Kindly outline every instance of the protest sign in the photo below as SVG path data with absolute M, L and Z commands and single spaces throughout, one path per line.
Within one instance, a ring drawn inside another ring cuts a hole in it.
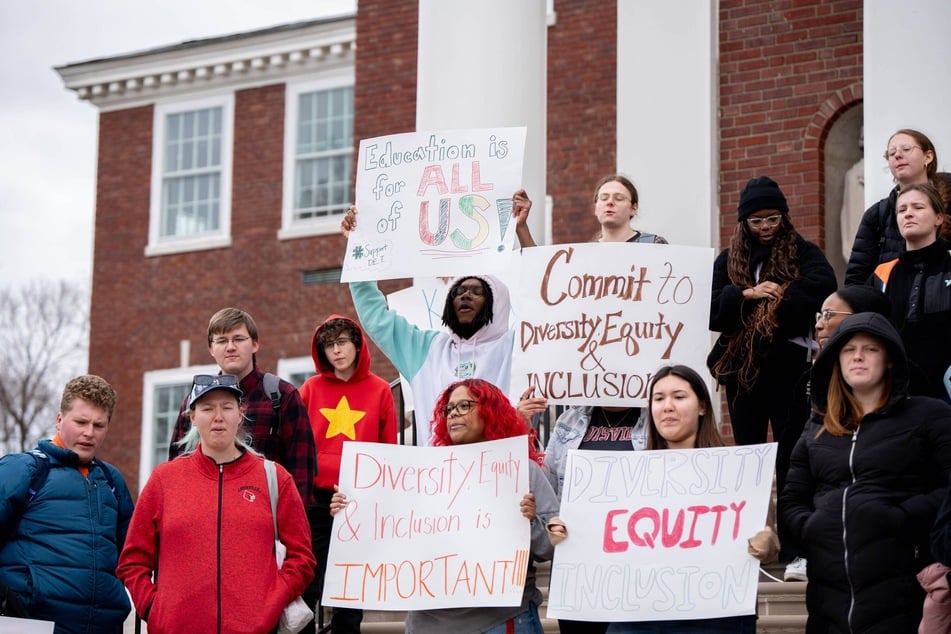
M 710 346 L 709 319 L 713 249 L 671 245 L 612 243 L 589 243 L 527 248 L 515 255 L 516 282 L 510 287 L 517 324 L 512 366 L 512 385 L 536 385 L 536 394 L 558 404 L 645 405 L 651 373 L 663 365 L 679 363 L 702 369 Z
M 512 194 L 521 187 L 526 128 L 521 127 L 398 134 L 361 141 L 357 165 L 355 195 L 359 215 L 356 229 L 350 233 L 341 276 L 342 281 L 375 280 L 438 274 L 447 276 L 504 271 L 513 242 L 514 222 L 511 216 Z
M 527 437 L 520 437 L 448 447 L 407 447 L 373 443 L 347 442 L 343 447 L 339 486 L 349 504 L 334 517 L 322 605 L 384 610 L 411 610 L 474 606 L 516 606 L 521 602 L 530 550 L 530 524 L 521 514 L 519 504 L 529 489 Z
M 638 621 L 702 619 L 755 613 L 759 563 L 747 553 L 747 540 L 765 527 L 777 445 L 769 444 L 704 449 L 627 452 L 570 450 L 560 513 L 568 528 L 568 537 L 555 548 L 547 614 L 549 618 L 608 621 Z

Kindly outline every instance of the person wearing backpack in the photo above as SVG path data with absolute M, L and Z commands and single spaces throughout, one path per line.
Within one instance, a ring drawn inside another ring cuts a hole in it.
M 56 634 L 113 634 L 120 632 L 131 607 L 127 593 L 115 573 L 133 511 L 133 500 L 119 470 L 96 457 L 106 436 L 116 403 L 116 394 L 111 385 L 99 376 L 85 375 L 70 380 L 65 386 L 55 424 L 56 433 L 50 440 L 41 440 L 32 452 L 10 454 L 0 459 L 0 594 L 11 595 L 21 602 L 28 618 L 55 622 Z
M 313 482 L 317 469 L 316 451 L 307 410 L 296 388 L 290 383 L 259 369 L 256 363 L 256 353 L 259 349 L 258 328 L 250 314 L 237 308 L 229 307 L 217 311 L 209 321 L 207 332 L 209 352 L 223 373 L 236 375 L 239 379 L 239 386 L 244 395 L 245 418 L 244 427 L 253 437 L 252 447 L 267 458 L 283 466 L 293 477 L 305 506 L 311 498 Z M 178 419 L 173 429 L 169 449 L 169 460 L 183 453 L 182 441 L 191 427 L 186 396 L 181 405 Z

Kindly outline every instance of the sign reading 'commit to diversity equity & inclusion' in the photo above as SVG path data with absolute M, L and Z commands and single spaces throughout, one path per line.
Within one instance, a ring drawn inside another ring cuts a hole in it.
M 556 548 L 552 568 L 547 616 L 551 618 L 606 621 L 639 621 L 698 619 L 754 614 L 760 563 L 747 553 L 747 540 L 765 527 L 777 445 L 771 444 L 703 449 L 624 452 L 570 450 L 560 511 L 569 534 Z
M 521 187 L 526 129 L 522 127 L 410 133 L 361 140 L 357 165 L 355 196 L 359 214 L 356 228 L 349 237 L 341 278 L 343 282 L 434 275 L 451 276 L 476 273 L 499 273 L 504 271 L 513 242 L 514 224 L 511 215 L 513 193 Z
M 322 604 L 326 605 L 386 610 L 411 610 L 473 606 L 515 606 L 521 603 L 529 556 L 530 524 L 520 513 L 520 501 L 529 489 L 527 438 L 523 437 L 448 447 L 415 447 L 355 442 L 344 443 L 338 487 L 348 497 L 348 504 L 334 519 Z
M 656 244 L 588 243 L 535 247 L 513 254 L 513 274 L 505 278 L 509 281 L 516 322 L 512 367 L 512 387 L 515 394 L 534 384 L 537 395 L 559 404 L 645 406 L 651 375 L 662 365 L 683 364 L 702 371 L 710 345 L 709 320 L 713 250 L 709 248 Z

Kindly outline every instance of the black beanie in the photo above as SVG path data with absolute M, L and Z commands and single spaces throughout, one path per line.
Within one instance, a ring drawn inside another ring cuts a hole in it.
M 770 209 L 778 210 L 783 214 L 788 214 L 788 207 L 786 199 L 776 182 L 769 177 L 763 176 L 750 179 L 742 191 L 738 208 L 738 222 L 742 222 L 753 213 L 763 210 Z

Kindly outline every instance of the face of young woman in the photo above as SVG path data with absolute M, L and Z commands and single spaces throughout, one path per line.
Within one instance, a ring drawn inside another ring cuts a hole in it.
M 637 204 L 632 202 L 630 193 L 624 185 L 617 181 L 609 181 L 599 188 L 595 206 L 595 214 L 602 227 L 611 228 L 628 227 L 637 209 Z
M 699 427 L 699 417 L 705 413 L 695 392 L 687 381 L 677 376 L 669 375 L 658 380 L 654 385 L 651 396 L 651 408 L 653 421 L 658 433 L 667 441 L 668 448 L 677 449 L 694 448 Z
M 778 210 L 772 210 L 766 209 L 752 213 L 746 220 L 747 225 L 753 238 L 761 244 L 766 245 L 772 244 L 779 232 L 782 222 L 782 213 Z
M 910 190 L 898 196 L 896 203 L 896 218 L 900 233 L 905 240 L 907 249 L 912 250 L 920 249 L 933 243 L 937 237 L 937 231 L 943 221 L 944 216 L 933 208 L 929 199 L 923 191 Z
M 886 151 L 886 158 L 893 177 L 899 184 L 906 185 L 912 183 L 922 183 L 927 182 L 927 165 L 935 159 L 932 151 L 924 152 L 914 137 L 902 133 L 895 135 L 889 140 Z
M 849 315 L 853 314 L 851 307 L 834 292 L 823 303 L 821 308 L 820 315 L 815 324 L 815 331 L 816 341 L 821 349 L 835 330 L 836 327 Z
M 237 430 L 241 420 L 241 412 L 238 400 L 235 395 L 225 390 L 213 390 L 198 400 L 190 414 L 192 424 L 197 428 L 201 442 L 203 452 L 209 455 L 219 455 L 225 452 L 230 453 L 234 447 Z
M 446 423 L 448 433 L 453 444 L 465 444 L 485 441 L 484 435 L 485 425 L 480 415 L 478 403 L 465 386 L 459 386 L 452 391 L 447 406 L 447 418 Z M 468 412 L 460 414 L 460 409 L 468 408 Z
M 839 354 L 839 360 L 843 379 L 857 394 L 873 392 L 881 389 L 884 385 L 886 373 L 889 365 L 887 350 L 880 340 L 865 333 L 857 333 L 844 345 Z

